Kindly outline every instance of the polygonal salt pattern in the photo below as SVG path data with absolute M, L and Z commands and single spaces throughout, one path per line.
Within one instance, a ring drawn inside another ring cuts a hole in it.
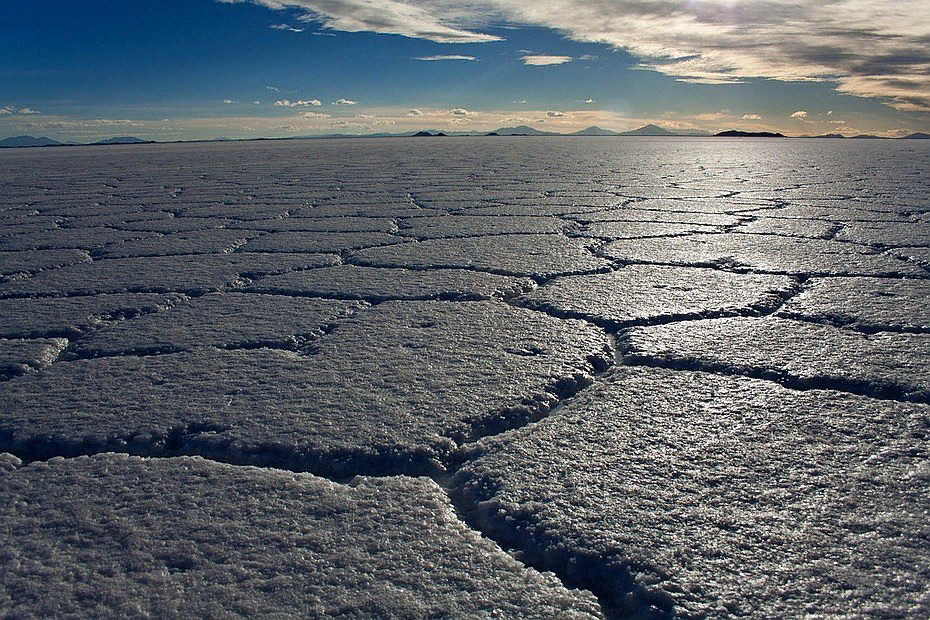
M 677 223 L 649 222 L 608 221 L 610 222 L 597 222 L 585 226 L 579 234 L 586 237 L 604 238 L 609 240 L 622 239 L 636 239 L 648 237 L 676 236 L 697 233 L 705 233 L 718 232 L 717 228 L 705 225 Z
M 78 250 L 37 250 L 25 252 L 21 251 L 0 251 L 0 275 L 10 275 L 20 273 L 33 273 L 48 269 L 53 269 L 92 261 L 90 257 L 86 252 Z
M 184 296 L 173 294 L 103 294 L 96 295 L 60 298 L 56 297 L 0 299 L 0 316 L 4 316 L 4 324 L 0 326 L 0 338 L 37 338 L 53 336 L 76 338 L 109 322 L 132 318 L 147 313 L 162 311 L 181 301 Z
M 582 318 L 616 329 L 633 325 L 741 314 L 753 314 L 777 308 L 785 298 L 797 289 L 797 282 L 786 276 L 751 274 L 736 274 L 708 268 L 675 267 L 655 265 L 631 265 L 609 273 L 557 278 L 525 296 L 526 305 L 559 316 Z
M 8 377 L 22 375 L 27 372 L 45 367 L 53 363 L 68 344 L 68 340 L 63 338 L 39 339 L 0 339 L 0 379 Z
M 107 449 L 130 450 L 145 454 L 196 453 L 225 460 L 342 474 L 391 471 L 436 472 L 459 443 L 542 416 L 563 398 L 590 384 L 594 372 L 605 368 L 613 361 L 606 333 L 579 321 L 561 320 L 498 302 L 387 302 L 344 321 L 317 343 L 311 356 L 271 349 L 221 351 L 202 347 L 191 352 L 141 357 L 125 356 L 59 362 L 44 372 L 9 380 L 0 418 L 0 448 L 15 453 L 35 449 L 38 454 L 70 454 Z
M 612 264 L 591 254 L 587 245 L 591 240 L 567 238 L 561 235 L 529 235 L 515 234 L 496 236 L 454 239 L 436 239 L 363 250 L 353 253 L 348 260 L 352 263 L 365 266 L 386 267 L 399 267 L 411 269 L 459 268 L 477 269 L 499 274 L 542 278 L 608 269 Z
M 391 233 L 396 231 L 396 224 L 394 219 L 381 217 L 295 217 L 293 214 L 287 218 L 231 223 L 227 226 L 231 229 L 245 229 L 270 232 L 304 231 L 309 232 L 374 232 Z
M 615 374 L 587 390 L 540 423 L 480 442 L 476 460 L 466 463 L 453 479 L 454 496 L 475 509 L 469 518 L 497 540 L 525 549 L 525 560 L 558 571 L 593 590 L 622 617 L 786 617 L 803 613 L 826 618 L 850 615 L 924 617 L 930 612 L 926 588 L 930 575 L 930 524 L 926 513 L 927 463 L 929 407 L 819 390 L 800 392 L 761 380 L 658 369 L 617 369 Z
M 213 229 L 215 230 L 198 230 L 172 233 L 140 240 L 129 241 L 107 248 L 96 253 L 94 257 L 105 258 L 124 258 L 189 254 L 229 253 L 246 243 L 249 239 L 259 236 L 261 232 L 255 231 L 248 232 L 239 230 Z
M 589 223 L 600 222 L 634 222 L 688 224 L 721 227 L 735 226 L 744 219 L 734 215 L 713 213 L 678 211 L 655 209 L 645 209 L 626 207 L 585 213 L 581 215 L 572 215 L 571 218 L 581 222 Z
M 905 246 L 920 246 L 925 247 L 930 246 L 930 223 L 908 222 L 904 223 L 884 223 L 880 225 L 859 223 L 847 225 L 837 234 L 837 239 L 866 244 L 886 247 Z
M 211 293 L 174 306 L 169 310 L 108 326 L 74 343 L 70 354 L 80 357 L 95 357 L 109 355 L 175 352 L 200 347 L 233 348 L 254 348 L 265 347 L 298 350 L 304 348 L 365 305 L 355 302 L 299 298 L 271 295 L 232 293 Z
M 230 254 L 188 255 L 100 260 L 42 272 L 32 278 L 0 283 L 0 295 L 44 294 L 49 295 L 83 295 L 101 293 L 143 292 L 182 292 L 196 294 L 222 290 L 241 282 L 241 277 L 272 274 L 339 264 L 339 257 L 329 254 L 235 253 Z
M 299 232 L 289 231 L 270 233 L 253 239 L 239 249 L 243 252 L 302 252 L 335 253 L 369 247 L 400 243 L 404 241 L 403 238 L 384 233 L 372 232 Z
M 232 223 L 222 218 L 174 217 L 159 219 L 151 219 L 143 221 L 132 221 L 113 225 L 114 228 L 129 230 L 154 232 L 169 235 L 175 233 L 188 233 L 198 231 L 209 231 L 226 227 Z
M 455 618 L 497 617 L 556 618 L 601 618 L 600 608 L 591 593 L 566 589 L 553 575 L 530 570 L 488 540 L 464 526 L 440 487 L 423 478 L 359 478 L 347 487 L 311 475 L 220 464 L 197 458 L 143 459 L 114 453 L 21 466 L 0 475 L 0 517 L 7 536 L 18 544 L 4 546 L 0 611 L 13 617 L 94 616 L 147 616 L 168 617 L 255 616 Z
M 533 289 L 535 285 L 533 280 L 459 269 L 434 269 L 421 271 L 397 268 L 378 268 L 349 265 L 339 265 L 260 278 L 243 289 L 251 292 L 364 300 L 374 303 L 390 300 L 425 300 L 436 299 L 459 300 L 475 300 L 495 298 L 510 298 Z
M 760 217 L 751 221 L 745 222 L 734 228 L 733 232 L 743 233 L 777 235 L 796 237 L 805 237 L 817 239 L 832 239 L 843 226 L 835 223 L 819 220 Z
M 881 331 L 885 330 L 930 332 L 930 281 L 926 280 L 887 278 L 814 278 L 806 283 L 802 293 L 788 301 L 778 312 L 779 316 L 817 322 L 846 325 L 856 329 L 868 331 Z
M 682 237 L 614 241 L 603 246 L 599 252 L 618 261 L 675 264 L 698 266 L 721 266 L 771 272 L 805 275 L 925 276 L 926 271 L 917 266 L 889 256 L 874 253 L 864 246 L 819 239 L 807 239 L 769 235 L 735 234 L 698 234 Z
M 695 322 L 632 328 L 625 338 L 629 362 L 643 364 L 657 364 L 744 374 L 778 380 L 800 388 L 834 388 L 873 396 L 925 402 L 930 401 L 930 334 L 881 332 L 868 334 L 836 327 L 774 317 L 758 318 L 724 318 Z
M 538 216 L 529 217 L 521 216 L 492 216 L 450 215 L 449 216 L 415 218 L 403 223 L 398 231 L 399 235 L 424 239 L 463 237 L 470 237 L 486 235 L 517 234 L 558 234 L 572 227 L 572 223 L 554 217 Z
M 111 228 L 99 227 L 86 228 L 55 229 L 47 231 L 23 233 L 0 239 L 0 251 L 21 251 L 67 249 L 97 250 L 114 244 L 118 244 L 128 240 L 155 236 L 151 233 L 132 231 L 124 231 Z

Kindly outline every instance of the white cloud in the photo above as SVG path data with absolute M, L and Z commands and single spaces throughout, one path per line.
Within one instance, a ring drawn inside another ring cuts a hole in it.
M 746 114 L 742 116 L 743 121 L 744 120 L 762 120 L 763 116 L 756 114 Z
M 264 88 L 270 91 L 279 92 L 280 92 L 280 89 L 274 86 L 268 85 Z
M 276 128 L 278 129 L 289 132 L 296 132 L 300 131 L 300 128 L 294 125 L 281 125 Z
M 525 65 L 534 66 L 548 66 L 564 64 L 572 61 L 574 57 L 568 56 L 534 54 L 536 55 L 525 55 L 521 58 Z
M 41 112 L 27 107 L 25 107 L 18 110 L 17 109 L 17 113 L 23 115 L 41 114 Z
M 790 118 L 797 119 L 802 119 L 806 118 L 808 115 L 807 111 L 802 110 L 798 110 L 790 115 Z
M 457 116 L 465 116 L 469 115 L 469 111 L 467 109 L 461 108 L 454 108 L 450 110 L 450 113 Z
M 305 112 L 299 115 L 301 118 L 310 119 L 316 119 L 329 118 L 332 116 L 329 114 L 323 113 L 309 112 Z
M 546 113 L 547 117 L 552 118 L 564 118 L 568 116 L 567 114 L 561 111 L 547 111 Z
M 354 100 L 350 100 L 346 99 L 343 98 L 336 101 L 332 102 L 333 105 L 341 105 L 352 106 L 357 104 L 358 102 Z
M 512 102 L 515 104 L 519 104 L 524 105 L 522 104 L 527 104 L 527 100 L 518 100 L 520 101 L 516 101 Z
M 833 114 L 833 110 L 828 110 L 827 113 L 828 116 L 832 116 Z
M 284 107 L 318 107 L 323 105 L 321 101 L 316 99 L 310 100 L 300 100 L 296 101 L 282 100 L 275 101 L 274 105 Z
M 930 28 L 926 0 L 791 0 L 764 1 L 750 0 L 521 0 L 346 0 L 221 0 L 228 3 L 251 1 L 274 10 L 297 9 L 304 12 L 300 20 L 315 22 L 332 31 L 389 33 L 447 43 L 500 41 L 499 37 L 480 32 L 487 27 L 535 26 L 554 29 L 575 41 L 607 44 L 641 59 L 640 67 L 668 74 L 683 81 L 710 84 L 733 84 L 755 77 L 787 81 L 822 81 L 835 83 L 837 91 L 862 97 L 876 97 L 901 110 L 930 111 Z
M 0 107 L 0 115 L 5 115 L 3 114 L 9 115 L 13 114 L 13 107 L 11 106 L 3 106 L 5 107 Z
M 259 100 L 255 100 L 251 103 L 254 105 L 260 105 L 261 103 L 261 101 Z
M 435 55 L 433 56 L 417 57 L 413 60 L 428 61 L 442 61 L 451 60 L 474 61 L 478 60 L 475 56 L 463 55 Z
M 592 104 L 596 103 L 595 100 L 589 98 L 583 101 L 584 104 Z
M 287 24 L 281 23 L 283 24 L 275 24 L 268 26 L 272 29 L 283 31 L 288 31 L 296 33 L 304 32 L 304 29 L 300 28 L 296 28 L 291 26 Z
M 223 102 L 225 104 L 233 104 L 233 101 L 229 99 L 224 99 Z
M 416 108 L 412 109 L 407 112 L 407 116 L 412 116 L 416 117 L 424 115 L 422 111 Z

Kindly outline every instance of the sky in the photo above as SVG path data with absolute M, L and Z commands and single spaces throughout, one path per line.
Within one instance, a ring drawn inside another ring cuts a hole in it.
M 4 0 L 0 13 L 0 137 L 31 134 L 75 143 L 127 135 L 156 140 L 277 137 L 340 133 L 404 132 L 420 130 L 481 131 L 520 125 L 566 134 L 593 125 L 622 132 L 652 123 L 674 131 L 766 130 L 798 135 L 867 133 L 892 137 L 930 129 L 930 15 L 926 0 L 103 0 L 67 1 Z

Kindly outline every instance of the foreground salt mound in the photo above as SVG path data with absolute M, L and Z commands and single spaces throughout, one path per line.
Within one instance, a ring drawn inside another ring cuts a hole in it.
M 723 318 L 695 322 L 632 328 L 625 338 L 629 361 L 634 363 L 669 365 L 745 374 L 788 382 L 802 388 L 830 387 L 875 396 L 930 402 L 930 334 L 882 332 L 871 335 L 836 327 L 773 317 L 758 318 Z
M 49 295 L 86 295 L 102 293 L 147 292 L 180 292 L 198 294 L 221 290 L 240 283 L 242 278 L 338 264 L 339 257 L 329 254 L 287 254 L 236 253 L 226 254 L 188 255 L 109 259 L 79 264 L 42 272 L 31 278 L 0 283 L 0 295 L 44 294 Z
M 483 237 L 444 239 L 435 239 L 362 250 L 354 253 L 350 258 L 350 262 L 361 265 L 379 267 L 400 267 L 414 269 L 443 268 L 469 268 L 510 275 L 544 278 L 606 269 L 610 267 L 609 261 L 594 256 L 588 249 L 587 245 L 591 241 L 550 234 L 514 234 Z
M 146 454 L 200 454 L 231 462 L 261 464 L 339 475 L 358 473 L 435 472 L 454 455 L 457 444 L 538 418 L 565 397 L 590 384 L 593 371 L 605 368 L 613 361 L 606 333 L 586 323 L 555 318 L 499 302 L 386 302 L 345 320 L 314 345 L 312 356 L 271 349 L 239 350 L 196 349 L 190 352 L 143 357 L 123 356 L 60 362 L 45 370 L 7 381 L 0 416 L 0 450 L 41 457 L 78 454 L 108 449 Z
M 533 291 L 525 298 L 527 305 L 561 316 L 582 318 L 615 328 L 639 324 L 743 313 L 747 314 L 775 308 L 797 286 L 791 278 L 783 276 L 752 274 L 736 274 L 713 269 L 646 265 L 631 265 L 610 273 L 558 278 Z
M 45 367 L 53 363 L 68 344 L 67 339 L 60 338 L 38 339 L 6 339 L 0 338 L 0 379 L 10 376 L 16 376 Z
M 614 241 L 602 247 L 601 252 L 604 256 L 627 262 L 643 262 L 700 266 L 720 266 L 751 269 L 759 271 L 807 275 L 926 276 L 926 271 L 915 265 L 886 255 L 877 254 L 864 246 L 834 241 L 780 236 L 730 233 L 726 234 L 698 234 L 682 237 L 623 240 Z
M 256 616 L 454 618 L 496 617 L 579 618 L 601 617 L 599 606 L 590 592 L 566 590 L 553 575 L 530 570 L 459 521 L 443 491 L 431 480 L 419 478 L 356 479 L 351 487 L 340 485 L 306 474 L 226 465 L 195 458 L 150 459 L 106 454 L 69 460 L 54 459 L 0 473 L 0 521 L 16 546 L 6 545 L 0 555 L 0 614 L 13 617 L 110 616 L 198 617 L 252 617 Z
M 375 303 L 390 300 L 468 299 L 508 298 L 532 289 L 535 285 L 532 280 L 461 269 L 438 269 L 417 271 L 399 268 L 378 268 L 349 265 L 341 265 L 264 277 L 246 287 L 246 291 L 287 295 L 315 296 L 345 299 L 361 299 Z
M 930 332 L 930 280 L 875 278 L 815 278 L 806 283 L 804 292 L 788 301 L 778 314 L 785 317 L 850 326 L 857 329 L 873 331 L 883 330 L 896 330 Z
M 685 618 L 746 616 L 753 617 L 929 617 L 930 523 L 927 518 L 926 484 L 930 477 L 925 455 L 930 434 L 930 408 L 924 405 L 884 401 L 832 391 L 793 391 L 762 380 L 669 370 L 620 369 L 535 425 L 481 441 L 477 459 L 466 464 L 453 480 L 454 492 L 464 503 L 476 502 L 473 519 L 497 540 L 524 549 L 527 562 L 562 571 L 568 582 L 586 584 L 605 602 L 626 614 L 653 612 Z
M 251 348 L 266 347 L 298 350 L 307 346 L 340 321 L 366 305 L 356 302 L 301 298 L 270 295 L 234 293 L 211 293 L 174 306 L 164 312 L 149 314 L 130 321 L 123 321 L 104 328 L 74 343 L 70 353 L 79 357 L 95 357 L 103 355 L 136 354 L 183 351 L 199 347 L 236 348 Z

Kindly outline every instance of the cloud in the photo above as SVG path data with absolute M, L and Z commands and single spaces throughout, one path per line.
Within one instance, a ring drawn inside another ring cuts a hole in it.
M 595 100 L 589 98 L 583 101 L 584 104 L 592 104 L 596 103 Z
M 296 28 L 291 26 L 287 24 L 281 23 L 283 24 L 275 24 L 268 26 L 272 29 L 282 31 L 288 31 L 296 33 L 304 32 L 304 29 L 300 28 Z
M 7 106 L 3 107 L 0 107 L 0 115 L 6 114 L 8 115 L 13 114 L 13 110 L 12 106 Z
M 294 125 L 281 125 L 276 128 L 278 129 L 289 132 L 295 132 L 300 131 L 300 128 Z
M 250 2 L 275 10 L 296 9 L 305 11 L 299 20 L 320 23 L 324 28 L 346 32 L 370 32 L 399 35 L 442 43 L 474 43 L 500 41 L 501 37 L 481 33 L 456 24 L 470 21 L 464 13 L 465 9 L 457 7 L 455 2 L 448 3 L 444 0 L 427 6 L 422 6 L 411 0 L 219 0 L 228 4 Z M 477 11 L 482 8 L 477 6 L 470 11 Z
M 474 43 L 501 40 L 481 29 L 520 26 L 551 28 L 574 41 L 605 44 L 639 58 L 639 68 L 662 72 L 682 81 L 709 84 L 734 84 L 753 78 L 834 83 L 839 92 L 862 97 L 873 97 L 901 110 L 930 111 L 930 20 L 918 17 L 926 14 L 926 0 L 768 0 L 628 0 L 620 3 L 615 0 L 416 0 L 220 0 L 227 3 L 251 1 L 271 9 L 303 11 L 301 19 L 334 31 L 388 33 L 446 43 Z
M 832 116 L 833 114 L 833 110 L 828 110 L 827 113 L 828 116 Z
M 224 99 L 223 102 L 225 104 L 233 104 L 234 102 L 232 100 L 228 99 Z
M 22 115 L 26 115 L 41 114 L 41 112 L 27 107 L 25 107 L 18 110 L 17 109 L 17 113 Z
M 358 102 L 354 100 L 350 100 L 346 99 L 343 98 L 336 101 L 332 102 L 332 105 L 341 105 L 352 106 L 357 104 Z
M 422 111 L 418 109 L 412 109 L 407 112 L 407 116 L 412 116 L 416 117 L 424 115 Z
M 450 110 L 450 113 L 457 116 L 465 116 L 469 115 L 469 111 L 467 109 L 461 108 L 454 108 Z
M 329 118 L 332 116 L 329 114 L 323 113 L 309 112 L 305 112 L 299 115 L 301 118 L 310 119 L 316 119 Z
M 534 54 L 536 55 L 525 55 L 521 58 L 525 65 L 534 66 L 548 66 L 564 64 L 572 61 L 574 57 L 568 56 Z
M 578 60 L 585 61 L 594 61 L 598 60 L 598 56 L 589 54 L 585 54 L 578 57 Z
M 436 56 L 415 57 L 414 60 L 427 61 L 441 61 L 452 60 L 475 61 L 478 59 L 474 56 L 462 55 L 434 55 Z
M 255 105 L 260 105 L 261 103 L 261 101 L 259 100 L 253 100 L 252 104 Z
M 321 101 L 316 99 L 310 100 L 300 100 L 296 101 L 282 100 L 275 101 L 274 105 L 282 107 L 318 107 L 323 105 Z
M 743 121 L 744 120 L 762 120 L 763 116 L 756 114 L 746 114 L 742 116 Z
M 268 85 L 264 87 L 267 90 L 276 92 L 280 92 L 280 89 L 274 86 Z
M 546 113 L 547 117 L 552 118 L 564 118 L 568 116 L 567 114 L 561 111 L 547 111 Z
M 797 119 L 802 119 L 806 118 L 808 115 L 807 111 L 802 110 L 798 110 L 790 115 L 790 118 Z

